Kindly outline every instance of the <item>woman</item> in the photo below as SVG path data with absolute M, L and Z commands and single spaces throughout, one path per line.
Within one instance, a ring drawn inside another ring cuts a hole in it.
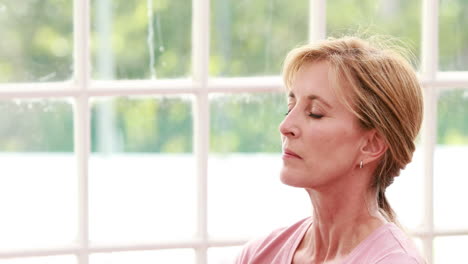
M 304 46 L 291 51 L 285 61 L 283 76 L 288 92 L 288 111 L 279 128 L 282 136 L 283 153 L 282 182 L 288 185 L 305 189 L 309 195 L 313 210 L 312 216 L 289 227 L 277 230 L 260 240 L 250 242 L 239 255 L 236 263 L 281 263 L 406 264 L 420 264 L 424 262 L 407 236 L 398 226 L 396 217 L 385 196 L 385 190 L 410 160 L 415 149 L 414 141 L 422 123 L 422 91 L 414 71 L 405 59 L 392 50 L 378 47 L 358 38 L 347 37 Z

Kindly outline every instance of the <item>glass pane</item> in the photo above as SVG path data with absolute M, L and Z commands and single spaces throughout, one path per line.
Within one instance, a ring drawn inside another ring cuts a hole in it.
M 234 247 L 229 247 L 209 248 L 208 251 L 208 264 L 232 264 L 240 253 L 243 247 L 244 246 L 232 246 Z
M 141 264 L 152 264 L 156 263 L 173 264 L 179 264 L 183 263 L 186 264 L 195 263 L 195 255 L 193 250 L 187 249 L 175 249 L 173 250 L 143 251 L 131 252 L 102 253 L 98 254 L 92 254 L 90 257 L 90 264 L 132 264 L 136 263 Z
M 424 247 L 423 240 L 420 238 L 412 237 L 412 240 L 415 245 L 417 249 L 420 253 L 423 258 L 425 258 L 427 254 L 426 255 L 424 251 Z
M 434 264 L 459 263 L 468 263 L 468 254 L 467 250 L 468 240 L 468 236 L 450 236 L 448 237 L 440 237 L 435 239 L 434 244 Z
M 0 82 L 34 82 L 57 81 L 69 79 L 72 75 L 73 53 L 73 1 L 65 0 L 23 0 L 21 1 L 0 1 L 0 30 L 1 34 L 0 49 Z
M 211 118 L 211 130 L 210 147 L 212 152 L 220 153 L 239 152 L 243 152 L 254 153 L 258 152 L 275 153 L 277 154 L 281 152 L 281 140 L 278 127 L 284 116 L 287 111 L 286 93 L 278 94 L 253 94 L 212 96 L 210 104 Z
M 69 101 L 40 99 L 36 100 L 0 100 L 0 151 L 17 153 L 20 152 L 36 152 L 40 153 L 53 152 L 73 152 L 73 119 L 72 106 Z
M 121 97 L 93 101 L 92 107 L 92 152 L 89 169 L 90 175 L 90 238 L 92 242 L 136 242 L 186 239 L 193 237 L 195 231 L 196 193 L 194 157 L 192 151 L 192 123 L 191 100 L 186 98 L 126 98 Z
M 283 60 L 289 50 L 301 43 L 305 43 L 308 39 L 308 13 L 309 9 L 308 0 L 294 1 L 294 5 L 287 1 L 275 0 L 258 0 L 254 1 L 246 0 L 213 0 L 211 7 L 211 19 L 212 23 L 211 36 L 210 75 L 219 76 L 244 76 L 267 75 L 276 75 L 280 73 Z
M 434 163 L 434 215 L 435 227 L 443 229 L 468 229 L 468 210 L 462 210 L 457 206 L 449 206 L 460 204 L 460 201 L 468 201 L 468 192 L 465 190 L 468 185 L 468 167 L 466 162 L 468 155 L 468 89 L 459 89 L 441 92 L 439 99 L 437 118 L 438 128 L 437 145 L 435 150 Z
M 73 264 L 77 263 L 77 260 L 75 256 L 49 256 L 47 257 L 34 257 L 24 258 L 4 259 L 0 259 L 0 264 L 42 264 L 46 263 L 49 264 Z
M 327 3 L 327 35 L 337 37 L 348 34 L 355 35 L 355 33 L 369 35 L 389 35 L 397 38 L 403 42 L 402 44 L 408 48 L 418 59 L 420 54 L 421 16 L 421 0 L 411 1 L 397 0 L 330 0 Z M 416 68 L 420 65 L 414 65 Z
M 0 101 L 0 164 L 2 164 L 2 174 L 0 178 L 0 210 L 1 214 L 0 237 L 0 248 L 4 250 L 8 249 L 46 247 L 70 244 L 76 239 L 77 221 L 76 165 L 73 150 L 73 122 L 72 107 L 70 102 L 46 100 L 33 100 Z
M 93 66 L 92 74 L 93 78 L 106 80 L 121 79 L 156 79 L 189 76 L 191 63 L 191 0 L 165 1 L 152 0 L 142 1 L 110 0 L 92 0 L 92 56 Z
M 460 71 L 458 70 L 467 71 L 468 69 L 468 53 L 466 49 L 468 45 L 468 33 L 466 29 L 468 14 L 468 2 L 464 0 L 440 0 L 439 9 L 440 7 L 439 22 L 439 65 L 441 70 L 448 71 Z
M 424 207 L 424 178 L 423 155 L 422 150 L 418 144 L 416 150 L 413 156 L 412 162 L 407 165 L 405 169 L 401 171 L 400 175 L 396 177 L 393 184 L 389 186 L 386 192 L 387 198 L 390 204 L 396 213 L 399 221 L 406 228 L 413 230 L 421 227 L 423 223 Z
M 230 96 L 224 95 L 211 97 L 211 128 L 210 151 L 208 169 L 208 195 L 209 231 L 211 236 L 244 238 L 257 236 L 271 231 L 279 227 L 289 225 L 305 217 L 310 214 L 310 206 L 304 191 L 284 185 L 280 182 L 279 173 L 282 165 L 281 154 L 281 141 L 278 127 L 287 110 L 286 94 L 247 94 Z

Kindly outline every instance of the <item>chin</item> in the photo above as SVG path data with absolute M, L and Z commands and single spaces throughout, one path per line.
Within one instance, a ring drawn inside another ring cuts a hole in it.
M 283 167 L 280 173 L 280 179 L 282 183 L 293 187 L 303 188 L 307 188 L 310 184 L 308 177 L 306 177 L 300 173 L 295 173 L 284 168 Z

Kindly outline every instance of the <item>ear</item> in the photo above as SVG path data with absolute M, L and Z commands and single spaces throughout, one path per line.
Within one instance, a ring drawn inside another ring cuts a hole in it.
M 386 142 L 382 136 L 374 129 L 371 130 L 367 132 L 366 138 L 361 148 L 362 159 L 364 164 L 368 164 L 380 159 L 384 154 L 388 148 L 388 146 Z

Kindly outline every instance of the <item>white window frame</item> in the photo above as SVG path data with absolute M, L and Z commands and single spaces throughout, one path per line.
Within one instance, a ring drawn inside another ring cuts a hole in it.
M 210 26 L 210 0 L 193 0 L 192 29 L 193 78 L 189 79 L 168 80 L 114 81 L 91 81 L 90 61 L 90 0 L 74 0 L 74 75 L 71 81 L 47 83 L 12 83 L 0 84 L 0 98 L 31 98 L 72 97 L 74 101 L 74 142 L 79 184 L 79 241 L 78 246 L 43 250 L 31 250 L 0 252 L 0 259 L 4 258 L 48 256 L 71 254 L 77 256 L 79 264 L 89 264 L 89 254 L 95 253 L 182 248 L 191 248 L 196 251 L 196 264 L 207 264 L 207 250 L 211 247 L 237 246 L 247 242 L 242 240 L 220 240 L 209 238 L 207 224 L 207 174 L 209 145 L 209 120 L 210 116 L 209 97 L 210 93 L 230 93 L 257 92 L 268 93 L 282 91 L 281 77 L 226 78 L 209 78 Z M 197 164 L 197 191 L 198 195 L 197 236 L 194 240 L 166 243 L 98 247 L 89 245 L 89 230 L 88 215 L 89 211 L 88 188 L 88 163 L 90 152 L 90 98 L 98 96 L 148 95 L 165 95 L 167 94 L 193 94 L 196 99 L 193 107 L 194 115 L 194 148 Z M 433 242 L 435 237 L 446 236 L 468 235 L 468 230 L 434 231 L 433 192 L 433 172 L 434 152 L 436 141 L 436 119 L 438 94 L 441 90 L 468 87 L 468 72 L 438 72 L 438 0 L 422 0 L 422 58 L 420 80 L 424 88 L 425 104 L 422 137 L 424 176 L 424 224 L 422 230 L 413 230 L 411 234 L 422 239 L 426 257 L 429 263 L 433 263 Z M 309 40 L 315 41 L 326 37 L 326 0 L 310 0 Z

